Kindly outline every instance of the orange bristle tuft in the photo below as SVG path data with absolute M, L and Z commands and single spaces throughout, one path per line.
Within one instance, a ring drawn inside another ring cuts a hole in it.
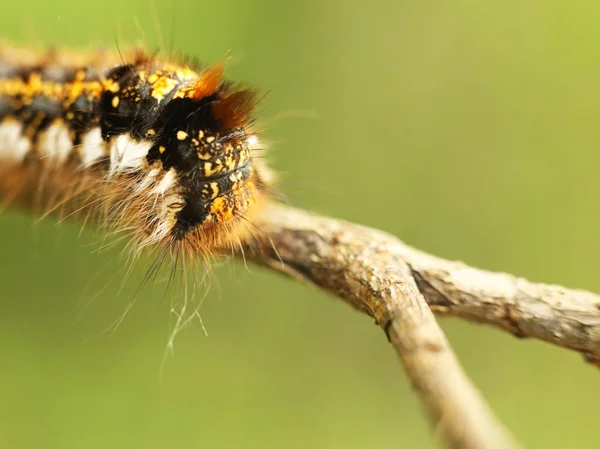
M 238 127 L 246 125 L 251 119 L 251 112 L 257 104 L 256 96 L 256 92 L 250 89 L 246 89 L 227 93 L 214 104 L 214 111 L 215 115 L 226 129 L 234 129 Z
M 221 63 L 204 70 L 199 76 L 193 87 L 190 97 L 196 99 L 200 99 L 213 94 L 216 92 L 221 84 L 224 71 L 224 65 Z

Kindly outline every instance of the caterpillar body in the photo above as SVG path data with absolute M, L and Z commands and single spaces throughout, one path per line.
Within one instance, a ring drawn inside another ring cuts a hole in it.
M 252 233 L 252 218 L 267 194 L 270 174 L 256 156 L 258 141 L 253 126 L 252 110 L 256 103 L 256 93 L 223 79 L 223 65 L 196 70 L 185 64 L 156 58 L 137 50 L 124 60 L 103 51 L 92 55 L 58 52 L 32 52 L 11 47 L 0 47 L 0 199 L 4 205 L 13 204 L 38 209 L 38 213 L 56 212 L 63 216 L 78 215 L 85 222 L 92 218 L 105 226 L 109 234 L 126 234 L 137 248 L 164 248 L 164 253 L 176 251 L 178 255 L 207 256 L 216 249 L 234 247 L 242 237 Z

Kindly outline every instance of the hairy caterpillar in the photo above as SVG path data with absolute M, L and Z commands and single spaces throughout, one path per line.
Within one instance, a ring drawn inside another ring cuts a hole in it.
M 157 249 L 162 256 L 159 264 L 169 255 L 179 259 L 189 257 L 206 260 L 213 252 L 239 245 L 240 239 L 253 233 L 252 218 L 268 193 L 270 173 L 256 155 L 259 150 L 251 113 L 257 101 L 255 93 L 223 79 L 223 67 L 219 65 L 196 71 L 185 64 L 152 57 L 137 51 L 123 59 L 109 53 L 71 54 L 50 51 L 42 53 L 0 46 L 0 200 L 4 206 L 14 204 L 45 214 L 55 212 L 63 217 L 75 215 L 83 221 L 93 220 L 104 226 L 108 235 L 127 235 L 136 249 Z

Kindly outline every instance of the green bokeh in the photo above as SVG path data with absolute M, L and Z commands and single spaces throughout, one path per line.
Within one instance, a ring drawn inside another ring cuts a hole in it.
M 85 48 L 138 42 L 211 61 L 230 55 L 229 75 L 269 92 L 259 111 L 273 165 L 282 173 L 284 190 L 293 204 L 384 229 L 425 250 L 486 268 L 517 273 L 532 279 L 600 291 L 599 268 L 600 126 L 600 3 L 589 1 L 378 0 L 373 2 L 312 1 L 292 3 L 268 0 L 250 2 L 177 0 L 172 3 L 146 0 L 86 2 L 34 0 L 2 3 L 0 25 L 5 38 L 29 45 L 62 45 Z M 8 213 L 0 216 L 0 355 L 0 449 L 304 448 L 431 448 L 439 446 L 393 352 L 374 323 L 327 295 L 254 267 L 233 263 L 221 267 L 201 310 L 208 337 L 198 322 L 177 337 L 174 354 L 163 361 L 172 316 L 161 285 L 147 289 L 115 332 L 104 332 L 124 311 L 143 274 L 141 267 L 117 296 L 125 267 L 116 250 L 91 255 L 99 245 L 97 237 L 70 224 L 57 228 L 51 218 L 36 224 L 31 216 Z M 598 372 L 575 354 L 534 341 L 521 341 L 492 329 L 444 319 L 444 327 L 465 367 L 505 424 L 527 448 L 597 448 L 600 440 Z

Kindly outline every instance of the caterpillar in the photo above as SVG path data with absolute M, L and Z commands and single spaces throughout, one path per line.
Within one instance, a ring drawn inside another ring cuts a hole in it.
M 135 50 L 123 56 L 104 51 L 77 54 L 60 51 L 36 52 L 9 46 L 0 47 L 0 200 L 3 206 L 25 207 L 43 215 L 54 213 L 61 217 L 79 217 L 83 224 L 91 220 L 101 225 L 109 236 L 125 236 L 137 251 L 148 247 L 166 256 L 207 260 L 214 252 L 235 247 L 253 232 L 252 220 L 269 194 L 273 177 L 261 158 L 253 111 L 257 103 L 257 93 L 223 78 L 223 64 L 200 68 Z

